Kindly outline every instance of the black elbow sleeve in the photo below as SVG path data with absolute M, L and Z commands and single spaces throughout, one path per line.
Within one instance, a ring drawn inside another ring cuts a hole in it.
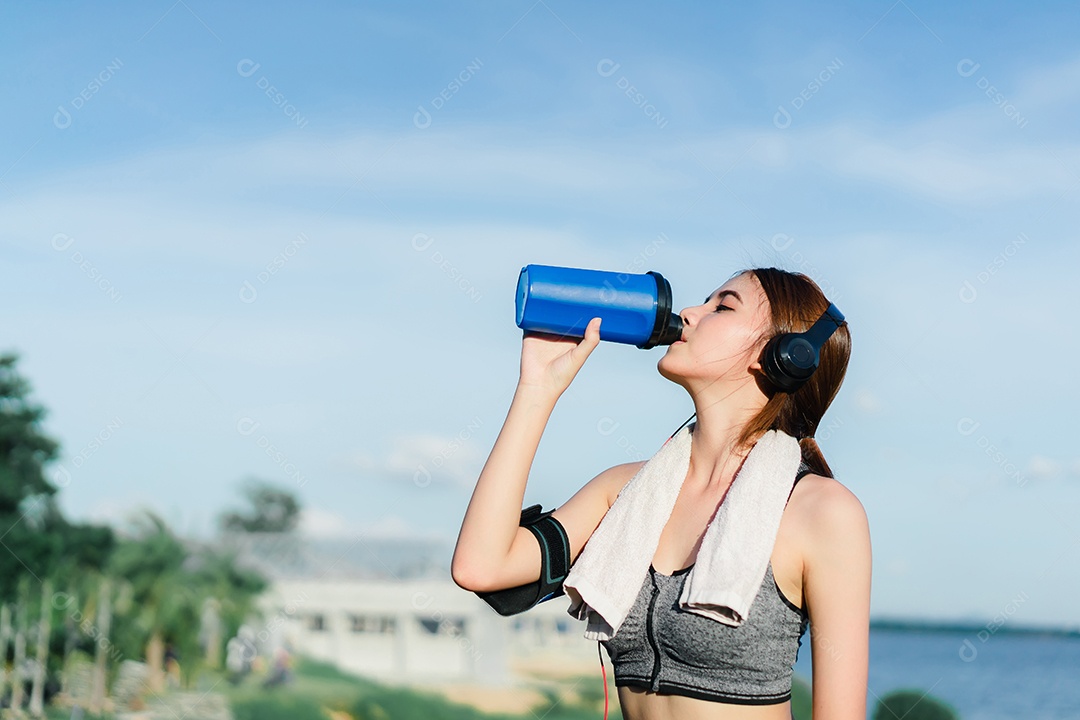
M 551 514 L 555 509 L 544 512 L 538 503 L 522 510 L 519 525 L 530 530 L 537 539 L 541 553 L 541 572 L 538 580 L 521 586 L 490 592 L 475 593 L 501 615 L 508 616 L 523 612 L 542 602 L 564 595 L 563 583 L 570 570 L 570 544 L 565 529 Z

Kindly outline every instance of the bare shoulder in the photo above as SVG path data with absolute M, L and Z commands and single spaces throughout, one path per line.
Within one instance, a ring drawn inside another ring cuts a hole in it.
M 608 507 L 612 505 L 627 483 L 637 474 L 647 461 L 635 461 L 616 465 L 601 473 L 608 497 Z
M 833 520 L 865 518 L 865 511 L 859 498 L 840 481 L 831 477 L 810 473 L 799 480 L 792 493 L 790 503 L 801 521 L 813 524 L 818 524 L 827 518 Z
M 850 543 L 869 546 L 869 524 L 865 508 L 854 492 L 837 479 L 815 474 L 808 474 L 797 483 L 789 502 L 794 512 L 796 523 L 805 553 L 831 554 L 844 545 Z

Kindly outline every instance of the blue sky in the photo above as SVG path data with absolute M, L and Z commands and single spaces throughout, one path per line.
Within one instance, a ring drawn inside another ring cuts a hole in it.
M 168 1 L 125 5 L 7 3 L 3 8 L 0 137 L 0 244 L 3 260 L 2 349 L 17 351 L 64 456 L 52 469 L 67 513 L 119 523 L 135 508 L 151 506 L 187 534 L 207 536 L 244 477 L 259 476 L 296 489 L 306 507 L 305 530 L 322 536 L 431 535 L 453 542 L 477 474 L 504 418 L 516 379 L 520 332 L 513 324 L 513 295 L 519 268 L 532 262 L 665 274 L 680 306 L 694 304 L 743 266 L 774 265 L 811 274 L 849 318 L 854 350 L 847 378 L 818 435 L 837 477 L 859 496 L 870 518 L 874 549 L 873 616 L 1078 625 L 1080 534 L 1071 511 L 1080 502 L 1080 463 L 1070 402 L 1078 396 L 1075 320 L 1080 153 L 1074 128 L 1080 105 L 1080 18 L 1069 3 L 774 3 L 758 6 L 536 3 L 237 5 Z M 655 372 L 661 350 L 603 344 L 557 407 L 530 479 L 525 502 L 556 506 L 605 466 L 649 456 L 692 411 L 685 393 Z

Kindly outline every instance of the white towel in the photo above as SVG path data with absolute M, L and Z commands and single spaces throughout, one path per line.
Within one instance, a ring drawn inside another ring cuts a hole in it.
M 778 430 L 769 430 L 755 443 L 705 532 L 694 566 L 688 574 L 679 603 L 682 608 L 735 627 L 743 623 L 765 577 L 782 514 L 801 461 L 801 450 L 796 438 Z M 616 633 L 637 598 L 689 467 L 693 424 L 670 438 L 623 488 L 573 564 L 563 586 L 571 602 L 568 613 L 580 620 L 587 620 L 586 639 L 607 641 Z

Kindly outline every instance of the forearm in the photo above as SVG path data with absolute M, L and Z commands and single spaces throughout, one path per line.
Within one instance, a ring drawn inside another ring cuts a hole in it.
M 526 385 L 518 385 L 505 421 L 480 475 L 465 514 L 452 561 L 452 573 L 456 580 L 465 582 L 496 572 L 508 556 L 518 528 L 528 476 L 541 438 L 557 398 L 552 392 Z

